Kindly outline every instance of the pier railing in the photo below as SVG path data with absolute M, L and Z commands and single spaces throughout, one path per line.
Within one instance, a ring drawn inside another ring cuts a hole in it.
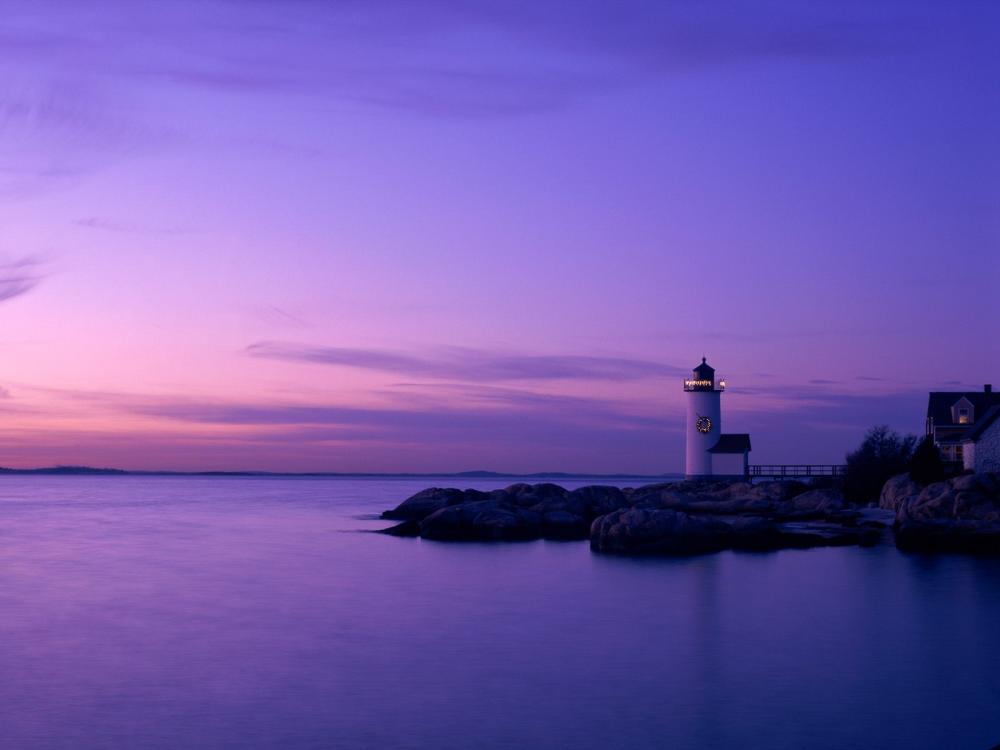
M 768 478 L 772 479 L 791 478 L 827 477 L 843 477 L 846 473 L 846 465 L 748 465 L 748 478 Z

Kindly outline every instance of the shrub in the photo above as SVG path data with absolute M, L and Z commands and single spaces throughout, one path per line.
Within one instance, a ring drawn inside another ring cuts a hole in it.
M 924 485 L 943 480 L 945 476 L 945 469 L 938 448 L 929 434 L 919 443 L 910 460 L 909 465 L 910 477 L 916 482 Z
M 914 451 L 916 436 L 902 436 L 885 425 L 879 425 L 868 430 L 860 446 L 846 457 L 847 468 L 844 483 L 844 496 L 849 501 L 860 505 L 878 499 L 884 484 L 890 477 L 907 471 Z

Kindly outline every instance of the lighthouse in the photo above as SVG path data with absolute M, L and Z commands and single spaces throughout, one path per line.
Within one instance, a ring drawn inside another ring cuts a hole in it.
M 743 478 L 748 474 L 749 434 L 722 434 L 721 397 L 726 388 L 725 380 L 720 377 L 717 381 L 715 371 L 703 357 L 701 363 L 693 369 L 691 378 L 685 379 L 683 385 L 687 403 L 686 418 L 685 479 L 728 478 Z

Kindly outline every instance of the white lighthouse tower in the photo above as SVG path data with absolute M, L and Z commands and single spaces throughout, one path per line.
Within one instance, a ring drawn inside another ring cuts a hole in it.
M 711 450 L 719 440 L 721 433 L 721 394 L 725 387 L 724 380 L 716 384 L 714 371 L 703 356 L 701 364 L 693 369 L 691 378 L 684 381 L 684 388 L 687 398 L 685 474 L 686 479 L 708 478 L 713 475 Z
M 742 479 L 748 476 L 749 467 L 748 456 L 751 449 L 749 434 L 721 434 L 721 395 L 726 386 L 724 378 L 716 380 L 715 371 L 703 357 L 700 365 L 693 369 L 691 379 L 684 379 L 684 389 L 687 398 L 685 479 L 700 479 L 713 478 Z

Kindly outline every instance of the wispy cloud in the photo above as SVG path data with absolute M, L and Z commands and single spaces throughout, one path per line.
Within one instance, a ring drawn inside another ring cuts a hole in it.
M 477 382 L 496 382 L 526 380 L 591 380 L 626 381 L 680 374 L 687 371 L 668 364 L 644 359 L 579 355 L 543 355 L 497 352 L 461 347 L 443 347 L 423 353 L 412 353 L 389 350 L 340 347 L 321 347 L 279 342 L 258 342 L 247 347 L 246 351 L 250 356 L 288 361 L 349 367 L 403 375 L 408 377 Z
M 0 263 L 0 302 L 6 301 L 22 295 L 34 289 L 41 281 L 43 277 L 40 271 L 40 262 L 34 259 L 23 259 L 16 262 Z
M 6 83 L 0 94 L 0 197 L 18 198 L 32 195 L 38 191 L 70 184 L 127 155 L 165 140 L 166 130 L 162 123 L 145 119 L 132 94 L 108 86 L 105 79 L 106 72 L 90 55 L 77 60 L 78 51 L 72 46 L 55 45 L 40 49 L 36 56 L 15 65 L 9 59 L 0 62 L 0 71 Z
M 356 469 L 376 457 L 382 470 L 431 465 L 456 470 L 479 467 L 602 470 L 616 471 L 645 465 L 647 471 L 676 469 L 682 450 L 683 411 L 680 404 L 651 398 L 641 402 L 583 397 L 478 383 L 395 383 L 371 394 L 372 404 L 262 400 L 195 399 L 183 396 L 81 391 L 18 386 L 19 395 L 37 390 L 45 395 L 44 418 L 57 404 L 60 421 L 70 415 L 78 422 L 77 443 L 92 418 L 96 429 L 86 441 L 94 463 L 112 464 L 138 446 L 165 445 L 163 455 L 184 456 L 182 466 L 261 468 L 265 466 Z M 887 423 L 903 431 L 919 430 L 927 392 L 913 390 L 887 394 L 849 394 L 818 386 L 787 386 L 764 390 L 752 397 L 742 389 L 726 395 L 725 431 L 752 432 L 755 462 L 836 462 L 874 424 Z M 119 434 L 114 445 L 103 447 L 101 427 L 110 415 L 129 416 L 127 430 Z M 57 435 L 58 425 L 31 433 L 36 443 Z M 139 452 L 133 465 L 148 467 L 150 454 Z M 69 445 L 56 461 L 66 461 L 77 455 Z M 209 454 L 198 454 L 199 445 L 212 447 Z
M 748 66 L 780 60 L 837 60 L 896 53 L 921 34 L 920 13 L 901 3 L 889 28 L 882 15 L 857 4 L 802 8 L 795 2 L 776 2 L 769 13 L 754 4 L 669 3 L 629 0 L 610 5 L 602 0 L 579 0 L 569 5 L 482 0 L 475 2 L 380 0 L 328 3 L 287 0 L 190 0 L 139 4 L 118 0 L 101 0 L 89 6 L 42 0 L 5 17 L 0 39 L 0 197 L 18 198 L 75 182 L 133 153 L 206 138 L 229 144 L 246 137 L 227 128 L 209 133 L 174 104 L 208 92 L 218 108 L 227 106 L 228 97 L 281 97 L 281 107 L 332 108 L 342 112 L 389 112 L 444 119 L 509 118 L 564 109 L 656 79 L 707 68 Z M 297 148 L 278 142 L 257 148 Z
M 91 216 L 79 219 L 75 222 L 77 226 L 88 229 L 92 229 L 116 233 L 137 234 L 176 235 L 184 233 L 184 230 L 174 227 L 144 225 L 130 222 L 124 222 L 96 216 Z
M 77 11 L 53 5 L 32 22 L 9 26 L 0 40 L 0 47 L 20 61 L 45 60 L 71 62 L 75 73 L 128 76 L 148 84 L 208 89 L 220 93 L 302 93 L 435 116 L 507 116 L 567 106 L 579 99 L 628 86 L 646 78 L 710 67 L 743 65 L 780 59 L 837 59 L 892 52 L 904 46 L 918 24 L 901 4 L 890 27 L 881 15 L 856 5 L 812 7 L 805 13 L 796 2 L 775 3 L 767 13 L 756 4 L 714 5 L 623 0 L 612 6 L 602 0 L 578 0 L 570 6 L 554 3 L 512 3 L 502 0 L 471 2 L 372 0 L 364 3 L 250 2 L 199 0 L 137 7 L 119 0 L 104 0 L 104 13 L 83 20 Z M 99 17 L 115 18 L 114 25 L 94 22 Z M 469 39 L 481 41 L 470 55 Z
M 771 13 L 746 4 L 727 5 L 724 11 L 707 5 L 623 0 L 612 7 L 602 0 L 577 0 L 570 11 L 556 3 L 467 2 L 375 0 L 363 4 L 263 2 L 239 4 L 240 18 L 231 13 L 234 4 L 178 6 L 177 15 L 211 19 L 206 33 L 185 36 L 181 48 L 189 54 L 145 64 L 135 72 L 183 85 L 236 93 L 259 92 L 311 93 L 369 106 L 443 117 L 510 116 L 559 108 L 657 76 L 682 74 L 698 68 L 746 65 L 778 59 L 838 59 L 897 51 L 914 27 L 902 8 L 892 25 L 859 7 L 812 9 L 800 13 L 794 3 L 778 3 Z M 471 55 L 464 39 L 490 40 Z

